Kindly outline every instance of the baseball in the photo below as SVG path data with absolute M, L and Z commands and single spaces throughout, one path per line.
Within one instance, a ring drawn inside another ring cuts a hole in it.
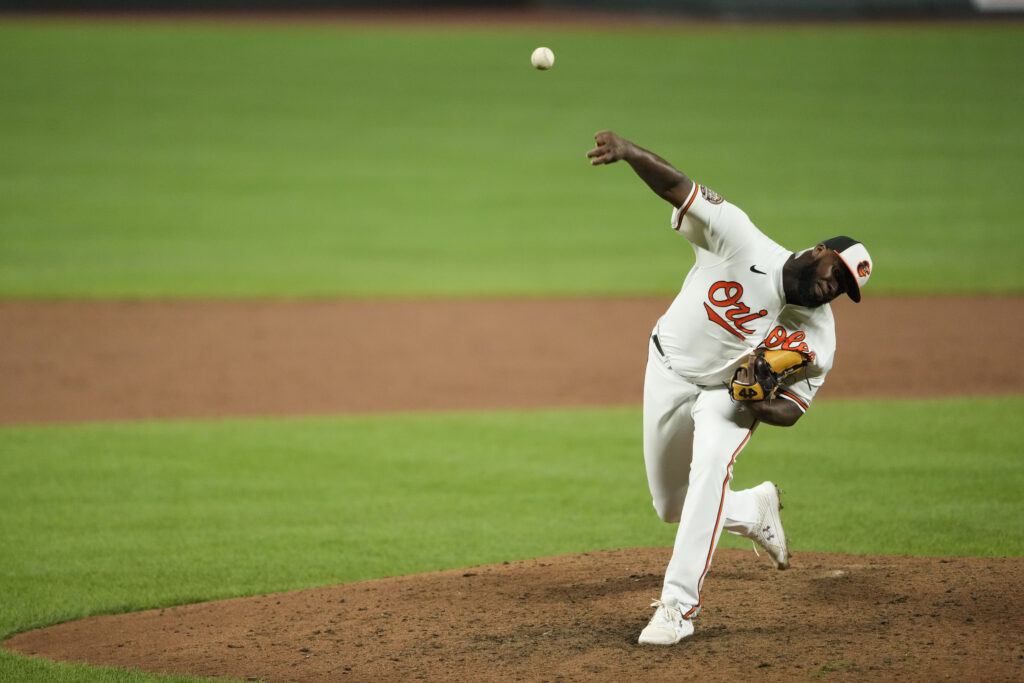
M 547 47 L 537 47 L 531 55 L 531 63 L 537 70 L 546 70 L 552 67 L 554 62 L 554 55 L 551 49 Z

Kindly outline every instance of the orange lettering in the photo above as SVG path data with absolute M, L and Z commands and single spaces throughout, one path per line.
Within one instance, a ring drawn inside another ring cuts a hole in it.
M 735 329 L 724 319 L 720 316 L 709 306 L 705 302 L 704 306 L 706 310 L 709 320 L 719 325 L 731 334 L 742 340 L 744 338 L 742 334 Z
M 805 338 L 805 333 L 801 331 L 796 331 L 786 339 L 782 346 L 783 349 L 787 350 L 802 351 L 806 352 L 809 349 L 805 343 L 801 343 Z
M 739 283 L 735 282 L 719 281 L 712 285 L 708 293 L 709 300 L 715 305 L 719 307 L 726 307 L 734 305 L 743 294 L 743 288 Z M 725 290 L 725 299 L 717 299 L 715 295 L 723 290 Z
M 751 313 L 750 308 L 739 300 L 744 292 L 741 283 L 729 281 L 720 281 L 713 284 L 708 290 L 708 300 L 716 307 L 729 309 L 725 312 L 725 318 L 718 314 L 706 303 L 704 304 L 709 320 L 721 326 L 731 334 L 742 340 L 747 335 L 753 334 L 754 330 L 743 326 L 767 314 L 767 310 L 761 310 L 755 313 Z
M 791 334 L 787 334 L 786 330 L 781 326 L 777 326 L 769 334 L 762 343 L 765 347 L 770 349 L 778 347 L 784 350 L 800 351 L 808 354 L 813 362 L 816 354 L 810 350 L 808 345 L 804 341 L 806 334 L 802 331 L 796 331 Z
M 749 313 L 749 308 L 740 302 L 735 310 L 731 310 L 726 313 L 726 317 L 735 322 L 737 328 L 747 334 L 753 334 L 754 330 L 744 328 L 743 324 L 764 316 L 768 313 L 765 309 L 756 313 L 752 313 L 748 315 L 743 315 Z
M 763 343 L 768 348 L 773 348 L 781 344 L 785 340 L 786 336 L 785 329 L 781 326 L 776 326 L 766 338 Z

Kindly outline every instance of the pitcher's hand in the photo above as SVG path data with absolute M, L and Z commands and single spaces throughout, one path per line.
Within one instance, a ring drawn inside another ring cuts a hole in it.
M 595 134 L 596 147 L 587 153 L 591 165 L 610 164 L 625 158 L 627 152 L 632 147 L 632 143 L 612 131 L 602 131 Z

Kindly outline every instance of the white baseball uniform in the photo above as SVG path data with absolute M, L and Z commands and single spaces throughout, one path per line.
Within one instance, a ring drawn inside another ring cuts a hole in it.
M 729 486 L 735 461 L 757 426 L 757 421 L 729 397 L 728 382 L 737 367 L 756 346 L 805 350 L 814 356 L 809 366 L 784 382 L 778 396 L 792 401 L 805 411 L 831 367 L 835 348 L 834 323 L 829 305 L 810 308 L 787 305 L 782 284 L 782 267 L 792 254 L 759 231 L 743 211 L 696 183 L 686 202 L 672 213 L 672 228 L 687 238 L 696 252 L 696 261 L 675 300 L 659 320 L 651 336 L 644 391 L 644 456 L 653 504 L 661 520 L 679 523 L 672 557 L 667 569 L 661 600 L 676 599 L 689 619 L 701 610 L 701 588 L 723 528 L 745 536 L 759 519 L 753 491 L 732 491 Z

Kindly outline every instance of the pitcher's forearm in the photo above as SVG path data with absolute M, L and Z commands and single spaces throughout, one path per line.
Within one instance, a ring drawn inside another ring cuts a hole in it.
M 687 176 L 658 155 L 634 144 L 630 143 L 631 148 L 625 158 L 634 171 L 651 189 L 654 193 L 677 207 L 681 205 L 689 195 L 693 186 L 693 181 Z
M 793 402 L 784 398 L 772 398 L 759 401 L 744 402 L 744 406 L 758 421 L 775 426 L 792 426 L 803 415 L 803 411 Z

